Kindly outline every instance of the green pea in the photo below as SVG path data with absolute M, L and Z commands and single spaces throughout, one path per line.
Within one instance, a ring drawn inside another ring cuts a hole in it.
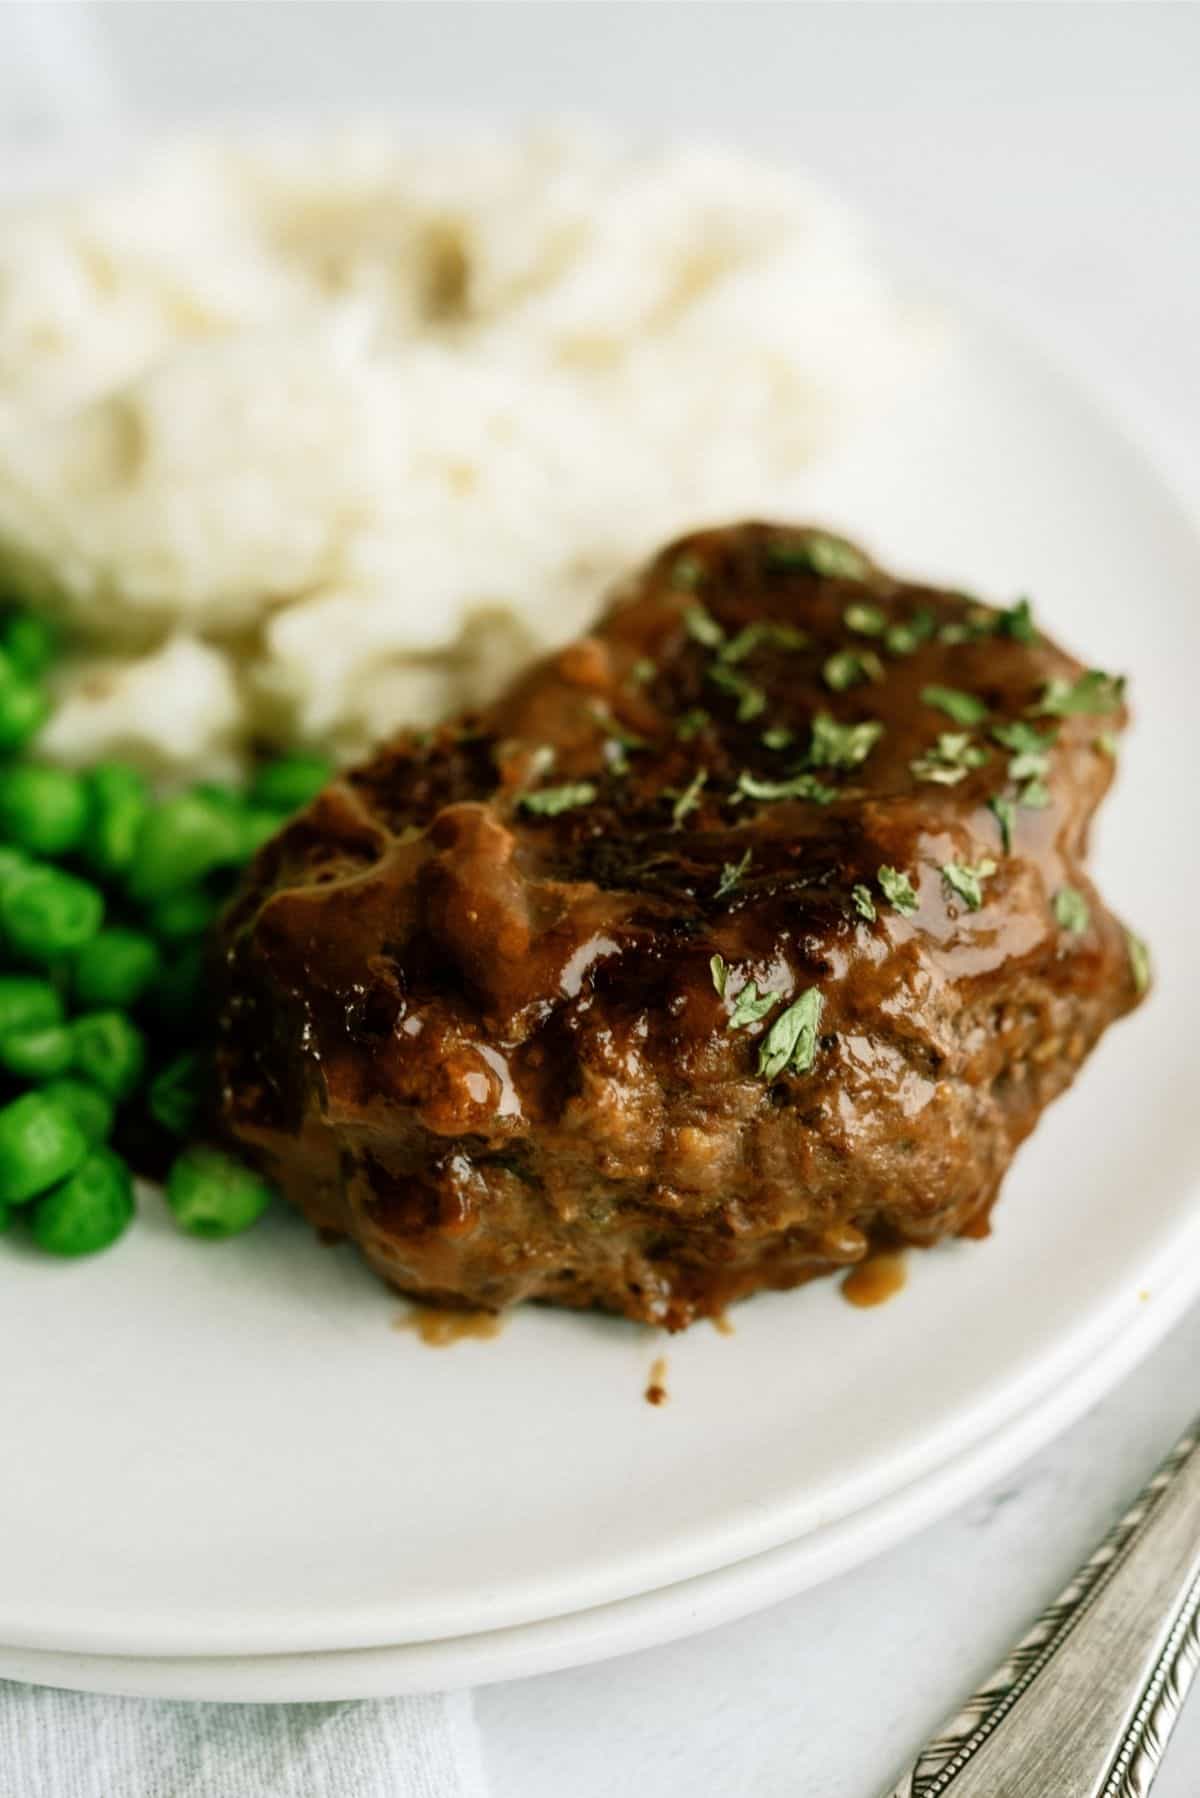
M 9 946 L 24 959 L 48 964 L 81 948 L 99 929 L 104 915 L 104 900 L 98 889 L 86 881 L 52 867 L 36 864 L 16 870 L 0 884 L 0 929 Z
M 194 785 L 189 791 L 191 797 L 212 808 L 228 821 L 236 846 L 224 865 L 238 866 L 251 858 L 260 846 L 276 833 L 285 821 L 285 815 L 271 806 L 248 803 L 245 794 L 224 783 L 206 782 Z
M 64 1107 L 72 1116 L 90 1145 L 94 1147 L 107 1140 L 112 1130 L 115 1117 L 115 1108 L 112 1101 L 94 1085 L 85 1080 L 67 1075 L 47 1082 L 41 1089 L 42 1095 Z
M 240 860 L 240 837 L 236 818 L 208 798 L 192 793 L 183 793 L 163 802 L 148 813 L 139 832 L 134 858 L 128 872 L 129 891 L 137 900 L 152 901 L 180 888 L 190 886 L 216 868 Z
M 154 1119 L 172 1134 L 183 1138 L 191 1134 L 199 1117 L 201 1076 L 200 1058 L 192 1051 L 175 1057 L 149 1084 L 148 1107 Z
M 10 845 L 0 844 L 0 886 L 4 885 L 12 874 L 27 869 L 30 864 L 29 858 L 20 850 Z
M 86 783 L 77 775 L 66 770 L 45 766 L 21 764 L 0 769 L 0 834 L 5 841 L 37 855 L 56 857 L 75 851 L 82 840 L 89 815 Z
M 189 1233 L 211 1239 L 224 1239 L 248 1229 L 262 1214 L 272 1198 L 272 1188 L 248 1167 L 215 1148 L 197 1145 L 184 1150 L 173 1163 L 166 1182 L 166 1200 L 179 1226 Z
M 76 1019 L 69 1026 L 73 1042 L 72 1069 L 94 1084 L 109 1097 L 119 1102 L 130 1094 L 141 1078 L 145 1063 L 145 1043 L 143 1034 L 125 1013 L 115 1010 L 92 1012 Z
M 137 770 L 120 762 L 97 764 L 87 775 L 88 817 L 81 847 L 82 856 L 95 871 L 109 879 L 122 875 L 132 863 L 141 829 L 150 809 L 150 797 L 147 783 Z
M 110 1246 L 127 1228 L 134 1214 L 133 1179 L 127 1164 L 109 1149 L 95 1149 L 64 1182 L 38 1200 L 31 1210 L 31 1233 L 37 1246 L 49 1253 L 68 1258 L 93 1253 Z
M 269 841 L 282 827 L 287 819 L 276 812 L 247 808 L 243 813 L 238 825 L 239 841 L 239 860 L 249 861 L 265 843 Z
M 161 967 L 161 953 L 152 938 L 142 932 L 122 927 L 109 927 L 100 931 L 79 951 L 74 968 L 74 990 L 77 1001 L 84 1009 L 128 1008 L 135 1004 L 158 974 Z
M 153 934 L 171 944 L 204 934 L 219 910 L 219 902 L 204 887 L 196 886 L 182 889 L 167 895 L 146 909 L 145 920 Z
M 7 660 L 0 676 L 0 753 L 11 754 L 23 749 L 36 735 L 49 716 L 51 708 L 49 697 L 41 687 L 13 672 Z
M 286 814 L 297 811 L 310 802 L 333 777 L 334 767 L 329 759 L 318 754 L 296 753 L 268 761 L 257 770 L 252 780 L 249 792 L 250 805 L 269 811 Z
M 31 1080 L 43 1080 L 64 1073 L 72 1063 L 73 1047 L 70 1032 L 66 1025 L 58 1024 L 31 1028 L 0 1036 L 0 1067 L 17 1078 Z
M 239 814 L 245 805 L 245 796 L 243 792 L 229 783 L 210 781 L 194 783 L 189 790 L 192 795 L 205 801 L 227 815 Z
M 45 673 L 57 658 L 59 651 L 58 631 L 45 617 L 25 610 L 14 610 L 0 621 L 0 648 L 16 672 L 28 678 L 36 678 Z
M 57 990 L 49 981 L 33 976 L 11 974 L 0 976 L 0 1040 L 15 1033 L 60 1024 L 64 1014 L 62 1001 Z
M 87 1140 L 67 1107 L 39 1092 L 29 1092 L 0 1109 L 0 1204 L 21 1205 L 70 1175 L 84 1160 L 88 1151 Z

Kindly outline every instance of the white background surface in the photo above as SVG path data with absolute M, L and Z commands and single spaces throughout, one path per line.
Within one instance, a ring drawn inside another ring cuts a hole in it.
M 835 181 L 898 246 L 1010 291 L 1077 340 L 1092 366 L 1108 366 L 1114 395 L 1135 402 L 1163 457 L 1200 502 L 1200 336 L 1195 329 L 1200 272 L 1200 10 L 1188 5 L 478 6 L 208 6 L 104 7 L 89 22 L 118 79 L 108 88 L 74 51 L 69 9 L 38 8 L 48 64 L 69 87 L 72 118 L 103 112 L 117 89 L 142 115 L 171 121 L 207 109 L 369 104 L 507 115 L 577 107 L 660 126 L 714 129 L 795 158 Z M 666 1650 L 481 1693 L 477 1704 L 497 1798 L 597 1798 L 631 1786 L 649 1797 L 868 1798 L 991 1665 L 1067 1576 L 1193 1412 L 1200 1324 L 1196 1317 L 1086 1423 L 968 1511 L 851 1576 L 755 1619 Z M 4 42 L 24 9 L 0 7 L 0 120 L 27 137 L 53 122 L 51 102 L 14 78 Z M 1182 1726 L 1157 1795 L 1193 1798 L 1200 1778 L 1200 1703 Z

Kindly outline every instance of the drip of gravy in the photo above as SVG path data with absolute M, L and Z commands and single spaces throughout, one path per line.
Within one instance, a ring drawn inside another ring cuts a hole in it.
M 725 1310 L 713 1315 L 710 1320 L 715 1330 L 723 1336 L 731 1336 L 735 1334 L 735 1327 Z
M 841 1290 L 846 1300 L 857 1307 L 871 1307 L 885 1302 L 902 1289 L 906 1282 L 906 1269 L 903 1253 L 895 1252 L 874 1255 L 851 1270 L 843 1280 Z
M 400 1331 L 415 1333 L 427 1346 L 446 1347 L 467 1339 L 492 1339 L 499 1335 L 503 1326 L 503 1318 L 491 1312 L 442 1308 L 415 1304 L 396 1319 L 393 1327 Z
M 650 1370 L 649 1381 L 644 1395 L 647 1402 L 659 1407 L 666 1402 L 669 1395 L 665 1384 L 667 1375 L 668 1366 L 666 1357 L 659 1357 L 653 1363 Z

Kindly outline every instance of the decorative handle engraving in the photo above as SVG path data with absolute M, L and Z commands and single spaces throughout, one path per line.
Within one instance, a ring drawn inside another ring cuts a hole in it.
M 1054 1604 L 1047 1609 L 1001 1667 L 924 1749 L 887 1798 L 1145 1798 L 1200 1660 L 1200 1424 L 1182 1438 L 1131 1508 L 1126 1512 Z

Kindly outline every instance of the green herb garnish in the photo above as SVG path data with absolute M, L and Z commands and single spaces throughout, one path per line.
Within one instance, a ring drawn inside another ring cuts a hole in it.
M 918 897 L 908 875 L 890 866 L 884 865 L 877 870 L 877 882 L 884 896 L 896 911 L 905 916 L 914 914 L 918 908 Z
M 676 558 L 670 572 L 670 583 L 675 589 L 693 591 L 703 579 L 706 571 L 704 565 L 697 556 L 685 554 Z
M 780 726 L 772 726 L 763 732 L 760 739 L 764 746 L 774 751 L 780 751 L 790 746 L 794 741 L 794 733 L 786 727 Z
M 728 1025 L 729 1030 L 743 1029 L 764 1018 L 778 1002 L 780 995 L 772 992 L 759 992 L 755 981 L 751 979 L 740 989 L 735 998 Z
M 762 780 L 743 770 L 738 776 L 737 792 L 749 798 L 761 801 L 776 801 L 792 799 L 805 799 L 820 804 L 828 804 L 837 797 L 836 790 L 826 786 L 810 773 L 800 773 L 782 781 Z
M 657 671 L 657 666 L 651 658 L 641 657 L 633 665 L 631 671 L 631 677 L 636 684 L 645 685 L 655 678 Z
M 689 814 L 697 808 L 700 802 L 700 795 L 708 777 L 707 769 L 699 769 L 685 789 L 674 796 L 674 803 L 672 809 L 672 820 L 676 826 L 680 825 Z
M 990 734 L 998 744 L 1017 753 L 1044 753 L 1055 743 L 1057 733 L 1054 726 L 1045 734 L 1026 721 L 1018 720 L 1013 722 L 997 724 L 992 727 Z
M 521 807 L 538 815 L 556 816 L 564 812 L 591 804 L 597 796 L 597 789 L 593 783 L 584 781 L 560 785 L 522 794 L 517 802 Z
M 1053 897 L 1053 910 L 1055 918 L 1061 928 L 1073 934 L 1082 934 L 1088 927 L 1090 920 L 1090 909 L 1083 894 L 1071 886 L 1064 886 Z
M 1094 740 L 1094 746 L 1096 750 L 1113 760 L 1117 759 L 1119 745 L 1117 736 L 1111 732 L 1102 732 Z
M 901 656 L 912 654 L 933 635 L 935 624 L 934 614 L 927 610 L 920 610 L 909 621 L 890 625 L 883 636 L 884 647 L 891 654 Z
M 725 640 L 725 631 L 718 621 L 711 615 L 703 605 L 697 603 L 687 608 L 684 614 L 684 622 L 688 635 L 703 646 L 710 648 L 718 648 Z
M 712 956 L 709 963 L 712 981 L 715 990 L 719 996 L 724 997 L 728 978 L 728 967 L 721 955 L 717 953 Z
M 762 623 L 756 622 L 742 628 L 735 636 L 720 647 L 720 660 L 727 664 L 735 664 L 746 658 L 762 641 L 763 633 L 766 628 Z
M 675 736 L 681 741 L 691 741 L 710 721 L 710 715 L 704 708 L 694 707 L 683 714 L 676 725 Z
M 1009 778 L 1015 781 L 1043 778 L 1049 772 L 1049 751 L 1056 741 L 1057 731 L 1053 729 L 1048 733 L 1042 733 L 1022 720 L 998 725 L 992 727 L 991 736 L 995 741 L 1012 752 L 1008 767 Z
M 988 760 L 988 753 L 984 747 L 972 741 L 969 733 L 942 732 L 934 745 L 923 756 L 910 761 L 910 769 L 917 779 L 948 786 L 957 784 L 973 769 L 983 765 Z
M 806 760 L 813 766 L 849 769 L 861 765 L 885 731 L 881 722 L 870 720 L 850 725 L 838 724 L 828 713 L 820 713 L 813 719 L 811 741 Z
M 883 666 L 875 652 L 870 650 L 842 650 L 829 656 L 823 665 L 823 676 L 827 685 L 836 692 L 843 692 L 854 686 L 865 682 L 881 680 L 884 674 Z
M 869 565 L 865 557 L 848 543 L 824 534 L 811 534 L 806 543 L 810 566 L 821 576 L 859 581 L 865 579 L 869 571 Z
M 772 1081 L 785 1071 L 801 1074 L 809 1072 L 815 1060 L 819 1026 L 823 1003 L 819 989 L 809 988 L 775 1020 L 760 1045 L 757 1072 L 763 1080 Z
M 1094 669 L 1086 672 L 1073 682 L 1058 678 L 1045 683 L 1037 705 L 1030 709 L 1034 715 L 1066 716 L 1079 714 L 1096 715 L 1117 711 L 1123 702 L 1125 677 L 1114 676 Z
M 807 570 L 823 577 L 860 581 L 866 579 L 870 569 L 866 558 L 849 544 L 821 533 L 813 533 L 805 537 L 792 540 L 777 539 L 768 544 L 765 555 L 769 567 L 784 570 Z
M 1015 820 L 1015 805 L 1012 799 L 1003 795 L 995 795 L 986 802 L 999 823 L 1003 850 L 1005 854 L 1011 854 L 1013 825 Z
M 1018 804 L 1024 809 L 1044 809 L 1049 805 L 1050 799 L 1049 789 L 1040 777 L 1034 777 L 1025 782 L 1018 793 Z
M 942 625 L 937 632 L 938 641 L 948 646 L 956 646 L 971 641 L 976 634 L 964 620 L 952 620 Z
M 860 883 L 852 886 L 851 897 L 852 905 L 859 916 L 868 921 L 874 921 L 878 915 L 869 887 Z
M 599 724 L 606 732 L 603 753 L 605 760 L 612 771 L 619 776 L 627 773 L 629 767 L 628 752 L 645 749 L 647 744 L 645 739 L 624 729 L 613 720 L 602 707 L 597 707 L 594 714 Z
M 997 863 L 990 858 L 984 858 L 974 865 L 955 860 L 942 865 L 941 872 L 946 883 L 964 902 L 971 911 L 979 910 L 983 903 L 982 882 L 996 873 Z
M 844 614 L 844 621 L 847 628 L 857 634 L 875 637 L 882 635 L 887 627 L 887 617 L 883 610 L 877 606 L 860 601 L 847 607 Z
M 934 684 L 922 688 L 920 697 L 923 704 L 945 712 L 956 724 L 969 728 L 980 724 L 988 715 L 988 706 L 975 695 L 947 687 Z
M 1040 640 L 1033 621 L 1030 601 L 1022 596 L 1012 607 L 1001 611 L 995 625 L 995 635 L 1007 637 L 1027 646 L 1035 646 Z
M 1142 995 L 1148 988 L 1151 981 L 1151 964 L 1148 946 L 1144 940 L 1131 931 L 1126 931 L 1126 941 L 1132 975 L 1136 992 Z
M 752 851 L 747 849 L 737 863 L 727 863 L 723 865 L 719 882 L 715 890 L 714 897 L 719 899 L 727 896 L 737 888 L 751 865 Z
M 768 646 L 791 651 L 806 649 L 810 640 L 806 633 L 788 624 L 769 621 L 757 621 L 746 626 L 720 649 L 720 659 L 727 664 L 741 662 L 758 647 Z
M 738 699 L 736 715 L 739 722 L 747 722 L 760 715 L 766 708 L 766 694 L 739 671 L 722 663 L 707 668 L 707 678 L 714 685 Z
M 968 595 L 960 593 L 957 597 L 968 604 L 969 609 L 964 617 L 946 622 L 937 633 L 940 641 L 948 645 L 954 645 L 979 641 L 1000 633 L 1002 629 L 1004 615 L 992 608 L 981 605 Z

